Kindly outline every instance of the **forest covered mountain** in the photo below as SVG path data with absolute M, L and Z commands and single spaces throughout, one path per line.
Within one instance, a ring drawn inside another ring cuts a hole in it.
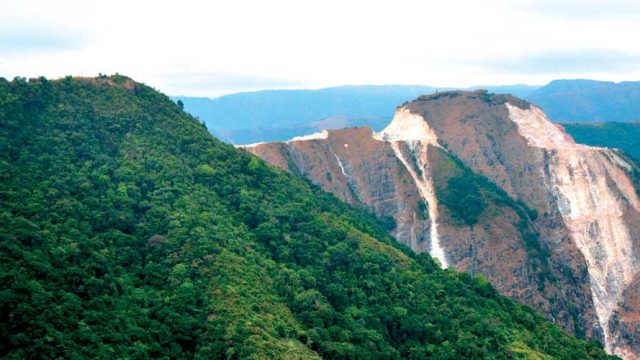
M 0 81 L 0 284 L 0 355 L 4 358 L 280 358 L 284 359 L 323 358 L 430 358 L 439 359 L 478 358 L 607 358 L 597 343 L 575 339 L 528 308 L 498 294 L 484 278 L 442 269 L 427 253 L 417 254 L 387 235 L 388 229 L 370 215 L 344 203 L 301 178 L 277 169 L 243 151 L 214 139 L 198 121 L 179 109 L 169 98 L 124 76 Z

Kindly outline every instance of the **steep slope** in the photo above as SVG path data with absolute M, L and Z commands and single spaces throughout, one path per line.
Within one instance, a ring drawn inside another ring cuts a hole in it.
M 123 76 L 90 79 L 0 81 L 0 284 L 0 356 L 7 358 L 249 358 L 257 359 L 366 358 L 606 358 L 604 352 L 593 343 L 575 340 L 528 309 L 497 294 L 484 279 L 442 270 L 425 254 L 417 255 L 394 241 L 375 220 L 297 177 L 278 171 L 252 156 L 215 140 L 195 119 L 182 112 L 168 98 Z M 322 134 L 300 142 L 321 141 L 327 134 Z
M 557 121 L 629 121 L 640 120 L 640 110 L 637 105 L 640 101 L 640 82 L 624 82 L 616 83 L 603 81 L 585 80 L 556 80 L 534 91 L 525 98 L 531 102 L 541 107 L 552 120 Z
M 615 336 L 613 315 L 627 299 L 622 293 L 633 286 L 639 265 L 637 255 L 640 245 L 640 218 L 638 196 L 633 184 L 638 171 L 634 164 L 612 150 L 578 145 L 558 127 L 550 122 L 541 110 L 515 97 L 478 92 L 448 92 L 422 97 L 398 109 L 392 123 L 382 132 L 374 134 L 368 129 L 350 129 L 329 132 L 326 138 L 247 146 L 249 151 L 278 166 L 300 173 L 349 202 L 368 208 L 380 218 L 392 216 L 398 226 L 390 232 L 400 241 L 418 251 L 428 251 L 442 263 L 452 265 L 461 270 L 484 274 L 499 291 L 533 306 L 574 334 L 599 339 L 607 344 L 608 349 L 632 359 L 638 352 L 636 335 Z

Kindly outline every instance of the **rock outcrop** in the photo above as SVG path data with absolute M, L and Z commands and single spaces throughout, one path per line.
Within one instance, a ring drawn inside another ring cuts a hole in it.
M 366 208 L 391 225 L 396 240 L 420 252 L 427 251 L 444 265 L 484 276 L 502 293 L 532 306 L 574 335 L 600 340 L 609 351 L 629 359 L 637 359 L 640 352 L 640 299 L 640 202 L 634 178 L 639 173 L 634 164 L 616 151 L 577 144 L 561 127 L 550 122 L 539 108 L 515 97 L 478 92 L 446 92 L 422 97 L 397 109 L 394 119 L 382 132 L 374 133 L 368 128 L 354 128 L 330 131 L 288 141 L 250 145 L 246 149 L 276 166 L 307 176 L 310 180 L 348 202 Z

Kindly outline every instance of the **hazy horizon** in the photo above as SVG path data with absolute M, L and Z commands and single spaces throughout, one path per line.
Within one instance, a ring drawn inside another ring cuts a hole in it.
M 543 85 L 554 79 L 588 79 L 616 81 L 640 79 L 640 45 L 634 37 L 640 30 L 640 3 L 629 0 L 599 1 L 569 0 L 559 4 L 550 0 L 534 1 L 497 0 L 478 2 L 467 0 L 450 1 L 347 2 L 335 1 L 312 3 L 283 0 L 268 2 L 251 1 L 181 2 L 124 1 L 100 2 L 69 0 L 54 2 L 34 0 L 5 0 L 0 13 L 0 76 L 10 78 L 17 76 L 32 77 L 95 76 L 99 73 L 127 75 L 171 95 L 215 97 L 238 92 L 272 89 L 313 89 L 349 85 L 416 85 L 442 87 L 501 86 L 515 84 Z

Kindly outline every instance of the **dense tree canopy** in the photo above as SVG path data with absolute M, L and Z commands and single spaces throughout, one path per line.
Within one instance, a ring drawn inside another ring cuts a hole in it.
M 551 358 L 578 359 L 607 357 L 597 344 L 574 339 L 532 311 L 497 294 L 485 280 L 441 269 L 427 254 L 417 255 L 394 242 L 373 218 L 342 203 L 301 179 L 277 170 L 245 152 L 217 141 L 195 120 L 159 92 L 121 76 L 94 79 L 30 80 L 0 80 L 0 356 L 11 358 L 301 358 L 368 359 Z
M 640 163 L 640 122 L 607 122 L 603 123 L 567 123 L 562 125 L 567 131 L 577 141 L 575 142 L 596 146 L 601 146 L 613 148 L 618 148 L 631 157 L 638 163 Z

